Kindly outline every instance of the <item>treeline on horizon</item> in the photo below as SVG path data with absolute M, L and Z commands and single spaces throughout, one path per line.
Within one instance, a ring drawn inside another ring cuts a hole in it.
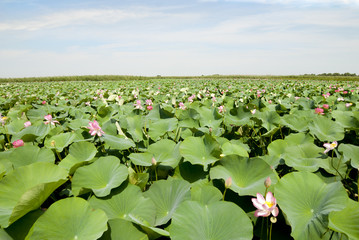
M 0 78 L 0 82 L 6 83 L 17 82 L 50 82 L 73 81 L 123 81 L 146 80 L 167 79 L 171 80 L 182 79 L 198 79 L 217 80 L 221 79 L 226 80 L 226 79 L 235 80 L 244 80 L 248 79 L 253 80 L 267 80 L 265 79 L 272 80 L 324 80 L 331 81 L 329 80 L 350 81 L 359 81 L 359 75 L 352 73 L 322 73 L 320 74 L 314 74 L 292 75 L 225 75 L 215 74 L 211 75 L 191 76 L 163 76 L 159 75 L 155 76 L 142 76 L 120 75 L 91 75 L 69 76 L 60 76 L 38 77 L 14 78 Z

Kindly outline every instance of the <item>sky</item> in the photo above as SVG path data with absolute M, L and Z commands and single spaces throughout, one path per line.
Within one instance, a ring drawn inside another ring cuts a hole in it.
M 84 75 L 191 76 L 219 74 L 273 75 L 335 73 L 343 73 L 347 72 L 359 74 L 359 0 L 172 0 L 76 0 L 0 0 L 0 78 Z

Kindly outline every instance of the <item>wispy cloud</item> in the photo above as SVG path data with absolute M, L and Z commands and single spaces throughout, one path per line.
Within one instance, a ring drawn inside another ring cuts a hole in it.
M 331 5 L 333 4 L 338 5 L 336 4 L 347 5 L 352 5 L 359 6 L 359 0 L 198 0 L 201 2 L 243 2 L 252 3 L 273 4 L 287 4 L 304 5 L 309 6 L 307 5 L 320 4 Z

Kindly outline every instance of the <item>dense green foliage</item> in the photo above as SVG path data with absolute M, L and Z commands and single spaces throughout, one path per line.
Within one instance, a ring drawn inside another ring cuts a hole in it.
M 191 79 L 164 79 L 157 75 L 156 80 L 144 78 L 140 81 L 131 78 L 121 81 L 108 78 L 58 82 L 59 79 L 48 79 L 43 82 L 1 83 L 0 95 L 0 239 L 124 239 L 233 240 L 240 239 L 359 239 L 358 205 L 359 129 L 359 83 L 355 81 L 323 81 L 305 80 L 311 76 L 287 80 L 252 77 L 257 81 L 241 80 L 236 77 L 215 76 Z M 275 200 L 266 198 L 266 207 L 273 207 L 265 217 L 257 217 L 260 206 L 255 207 L 253 199 L 269 192 L 273 193 Z M 279 214 L 273 211 L 278 206 Z

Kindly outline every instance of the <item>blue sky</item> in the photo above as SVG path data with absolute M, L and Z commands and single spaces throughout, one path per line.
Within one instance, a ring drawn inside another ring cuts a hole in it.
M 359 0 L 183 0 L 123 0 L 119 1 L 109 0 L 96 1 L 50 0 L 0 0 L 0 77 L 22 77 L 78 75 L 141 75 L 145 76 L 168 75 L 255 74 L 261 75 L 266 74 L 277 75 L 334 72 L 349 72 L 359 74 Z

